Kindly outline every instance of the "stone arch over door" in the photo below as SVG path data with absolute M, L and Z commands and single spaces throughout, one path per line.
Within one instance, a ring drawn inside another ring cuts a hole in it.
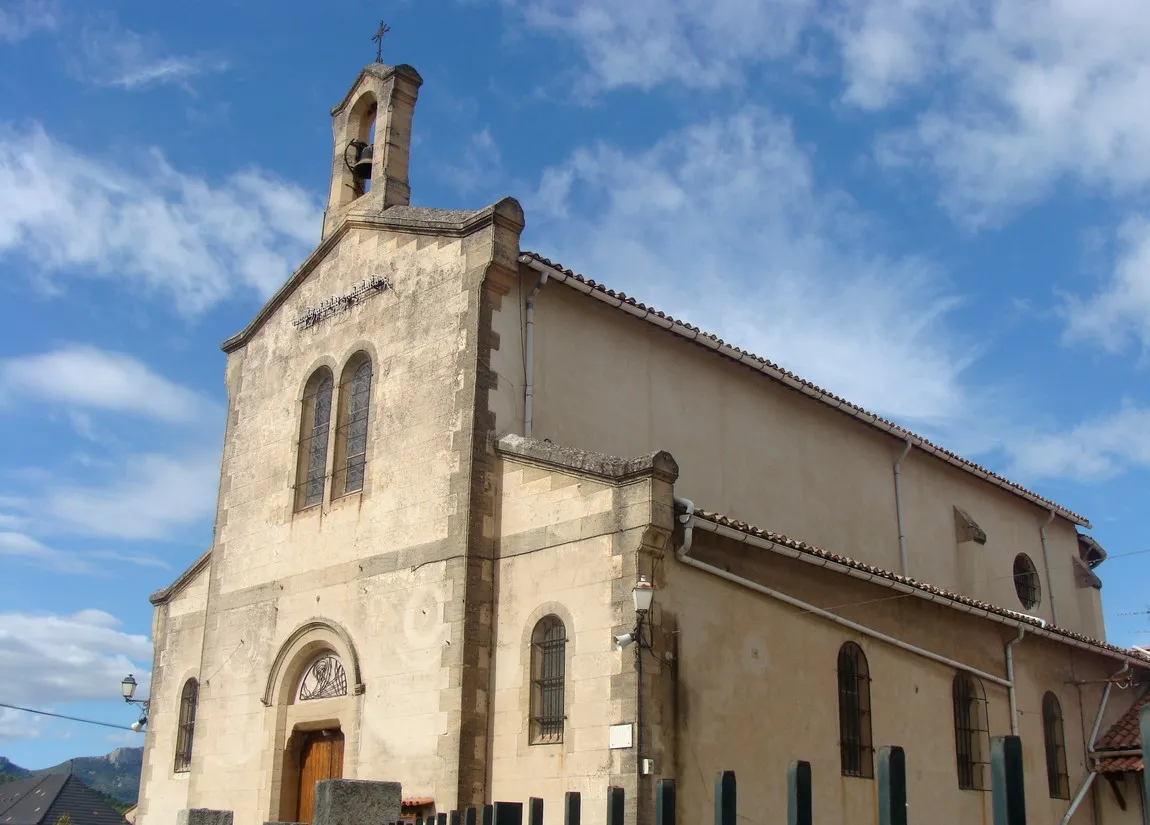
M 338 741 L 341 753 L 333 762 L 340 777 L 355 778 L 357 771 L 357 759 L 364 688 L 357 651 L 350 635 L 340 624 L 324 618 L 314 618 L 298 626 L 282 643 L 270 667 L 262 701 L 265 708 L 265 763 L 261 768 L 272 777 L 264 792 L 263 807 L 268 821 L 297 821 L 301 772 L 306 767 L 308 750 L 319 740 Z M 327 689 L 316 691 L 317 672 L 323 680 L 332 677 Z M 305 689 L 301 695 L 301 682 Z

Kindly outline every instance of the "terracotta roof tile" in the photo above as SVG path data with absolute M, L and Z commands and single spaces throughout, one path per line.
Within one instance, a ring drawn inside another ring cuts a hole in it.
M 812 394 L 827 405 L 841 410 L 876 428 L 900 438 L 912 438 L 920 448 L 956 466 L 1048 509 L 1052 509 L 1072 522 L 1088 528 L 1092 525 L 1085 517 L 1015 483 L 882 417 L 844 399 L 766 359 L 726 342 L 714 335 L 648 306 L 625 294 L 608 288 L 534 252 L 523 250 L 520 255 L 561 273 L 568 279 L 590 288 L 591 292 L 618 302 L 617 306 L 630 314 L 644 317 L 656 325 L 682 335 L 737 362 L 751 365 L 783 382 Z
M 1141 708 L 1150 702 L 1150 693 L 1147 693 L 1132 705 L 1098 741 L 1095 747 L 1095 751 L 1112 750 L 1124 750 L 1142 747 L 1139 726 L 1139 713 Z
M 428 798 L 420 797 L 418 798 L 406 798 L 401 800 L 401 806 L 406 808 L 415 807 L 422 807 L 430 805 L 434 803 L 434 798 Z
M 721 514 L 697 508 L 693 513 L 697 517 L 800 552 L 809 556 L 819 558 L 918 590 L 925 594 L 958 604 L 964 605 L 1030 625 L 1045 632 L 1146 663 L 1150 667 L 1150 656 L 1139 651 L 1114 646 L 1079 633 L 1041 622 L 1033 617 L 986 602 L 965 596 L 840 555 L 778 533 L 771 532 Z
M 1142 757 L 1118 757 L 1100 760 L 1097 764 L 1098 773 L 1111 773 L 1140 772 L 1144 770 L 1144 763 Z

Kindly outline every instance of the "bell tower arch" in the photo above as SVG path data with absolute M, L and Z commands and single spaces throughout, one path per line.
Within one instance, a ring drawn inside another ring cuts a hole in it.
M 413 112 L 423 78 L 409 65 L 388 66 L 382 63 L 374 63 L 364 68 L 341 102 L 330 111 L 333 121 L 333 153 L 328 205 L 324 217 L 323 238 L 328 237 L 350 213 L 365 211 L 379 212 L 393 206 L 410 205 L 410 187 L 408 175 Z

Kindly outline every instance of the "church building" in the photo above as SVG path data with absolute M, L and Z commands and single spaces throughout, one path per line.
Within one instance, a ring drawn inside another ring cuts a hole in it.
M 1089 535 L 1088 519 L 824 390 L 771 362 L 600 284 L 520 245 L 525 213 L 511 197 L 471 212 L 412 206 L 408 172 L 413 116 L 422 79 L 411 66 L 368 65 L 334 109 L 330 191 L 319 245 L 244 328 L 226 341 L 227 420 L 212 546 L 187 571 L 154 596 L 154 653 L 138 824 L 173 825 L 183 808 L 231 809 L 237 825 L 311 821 L 316 781 L 334 777 L 398 781 L 410 818 L 498 800 L 544 799 L 549 821 L 558 821 L 565 791 L 581 791 L 584 817 L 603 817 L 609 785 L 626 789 L 628 825 L 654 825 L 656 782 L 675 779 L 681 821 L 702 822 L 711 815 L 716 771 L 737 772 L 740 810 L 763 822 L 785 821 L 787 764 L 811 763 L 817 822 L 875 823 L 876 749 L 887 744 L 906 749 L 911 818 L 946 825 L 991 821 L 990 738 L 1015 733 L 1023 743 L 1029 823 L 1119 825 L 1144 822 L 1143 757 L 1137 717 L 1150 689 L 1150 653 L 1106 644 L 1100 590 L 1105 551 Z

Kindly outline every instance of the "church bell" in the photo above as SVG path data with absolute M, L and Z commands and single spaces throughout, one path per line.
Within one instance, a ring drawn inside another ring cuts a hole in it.
M 358 140 L 352 140 L 347 148 L 355 150 L 355 160 L 348 164 L 351 168 L 354 177 L 358 180 L 370 180 L 372 175 L 373 146 Z

